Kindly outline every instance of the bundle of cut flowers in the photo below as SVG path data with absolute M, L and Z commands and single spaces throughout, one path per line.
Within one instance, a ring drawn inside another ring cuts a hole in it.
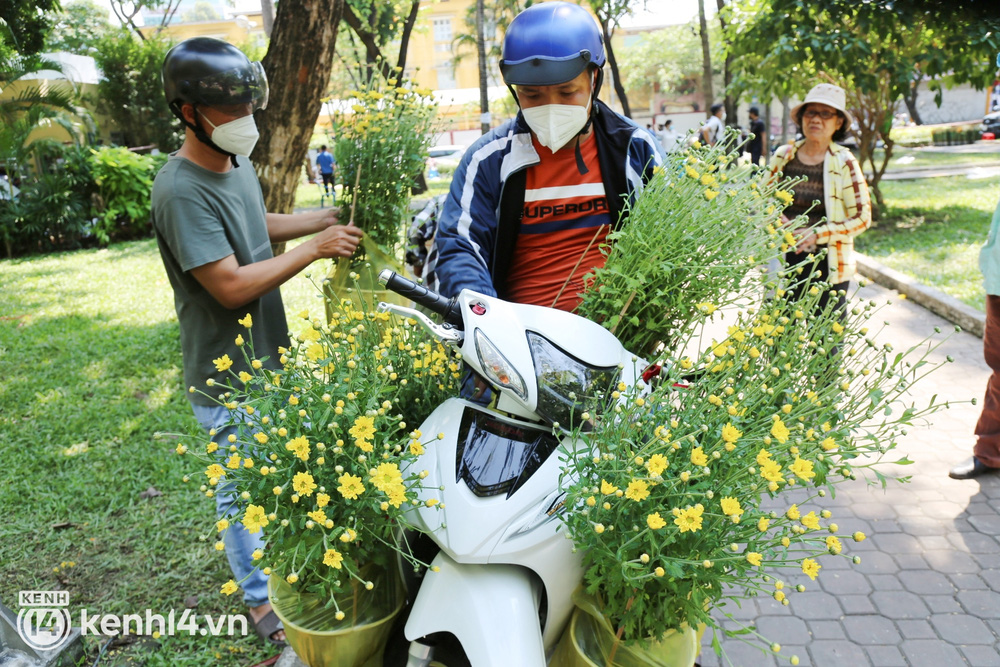
M 663 165 L 628 208 L 628 222 L 609 236 L 605 265 L 587 277 L 591 287 L 585 292 L 577 313 L 607 326 L 630 351 L 649 355 L 663 342 L 671 349 L 700 310 L 721 308 L 743 296 L 742 285 L 754 268 L 780 258 L 796 242 L 789 231 L 780 229 L 781 212 L 793 199 L 788 189 L 795 181 L 772 179 L 767 172 L 753 166 L 737 164 L 737 155 L 726 150 L 729 140 L 710 147 L 695 146 L 668 155 Z
M 430 90 L 414 87 L 397 72 L 396 77 L 384 80 L 378 75 L 372 76 L 364 90 L 347 91 L 349 109 L 333 117 L 333 130 L 336 137 L 334 150 L 338 165 L 338 178 L 342 184 L 341 204 L 355 222 L 384 252 L 395 254 L 401 240 L 412 189 L 424 169 L 424 162 L 433 132 L 436 113 L 436 106 Z
M 666 631 L 703 623 L 721 630 L 711 611 L 726 599 L 766 594 L 783 603 L 806 586 L 784 588 L 783 573 L 800 572 L 815 580 L 823 568 L 819 556 L 850 558 L 849 544 L 866 539 L 861 532 L 844 533 L 822 501 L 835 484 L 861 476 L 884 486 L 887 478 L 878 466 L 911 462 L 892 452 L 908 425 L 925 419 L 938 405 L 916 406 L 907 402 L 907 388 L 936 367 L 927 360 L 935 346 L 929 342 L 897 354 L 890 344 L 878 344 L 869 326 L 878 313 L 874 302 L 859 303 L 843 321 L 826 313 L 806 315 L 823 289 L 819 286 L 803 300 L 794 303 L 783 289 L 765 304 L 740 310 L 723 340 L 715 340 L 696 357 L 665 356 L 661 373 L 652 386 L 618 387 L 611 396 L 613 407 L 604 414 L 582 414 L 566 437 L 585 441 L 589 455 L 567 459 L 565 526 L 584 559 L 586 591 L 596 597 L 621 637 L 632 642 L 661 637 Z M 788 492 L 801 489 L 791 502 Z
M 216 523 L 217 549 L 223 550 L 222 535 L 240 523 L 252 533 L 262 533 L 267 546 L 253 555 L 261 570 L 337 606 L 336 595 L 375 586 L 365 575 L 373 564 L 384 570 L 395 567 L 396 552 L 410 555 L 400 529 L 408 506 L 415 501 L 425 473 L 403 474 L 403 469 L 420 470 L 413 462 L 439 439 L 437 434 L 422 434 L 416 427 L 438 403 L 454 393 L 459 368 L 454 358 L 411 320 L 376 312 L 359 289 L 352 298 L 338 302 L 328 322 L 300 312 L 289 349 L 254 350 L 249 314 L 241 321 L 249 330 L 214 361 L 219 371 L 231 368 L 231 354 L 244 355 L 251 370 L 232 374 L 229 384 L 212 383 L 205 391 L 228 409 L 240 433 L 220 442 L 210 439 L 190 440 L 178 446 L 178 452 L 198 459 L 204 467 L 184 479 L 198 483 L 206 496 L 212 497 L 220 484 L 232 484 L 239 499 L 237 513 Z M 280 355 L 281 370 L 267 370 L 262 362 L 271 354 Z M 231 580 L 222 585 L 222 593 L 233 594 L 239 583 Z
M 911 462 L 893 451 L 909 425 L 924 421 L 940 404 L 917 405 L 908 399 L 909 387 L 937 367 L 928 356 L 941 344 L 931 337 L 902 353 L 879 341 L 878 304 L 853 298 L 844 314 L 818 303 L 830 286 L 809 273 L 809 263 L 770 273 L 759 264 L 783 253 L 795 240 L 775 224 L 788 194 L 749 168 L 725 169 L 732 157 L 714 149 L 694 149 L 675 158 L 635 201 L 628 224 L 616 233 L 604 268 L 598 271 L 579 311 L 615 330 L 627 347 L 658 364 L 635 358 L 647 382 L 610 388 L 605 411 L 580 412 L 561 434 L 567 441 L 563 487 L 567 494 L 564 523 L 584 561 L 586 590 L 616 630 L 616 640 L 632 646 L 702 624 L 725 633 L 712 612 L 726 600 L 766 595 L 784 604 L 807 585 L 785 586 L 782 578 L 792 572 L 816 580 L 826 558 L 852 558 L 850 544 L 866 539 L 864 533 L 842 530 L 823 501 L 838 483 L 863 477 L 870 483 L 886 485 L 885 465 Z M 612 666 L 613 655 L 593 659 Z

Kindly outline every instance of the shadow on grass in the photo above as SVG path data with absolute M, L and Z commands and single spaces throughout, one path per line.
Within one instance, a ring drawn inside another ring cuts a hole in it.
M 984 241 L 989 230 L 991 218 L 983 213 L 981 209 L 969 206 L 952 206 L 936 208 L 906 207 L 890 207 L 878 223 L 858 238 L 858 247 L 876 246 L 888 241 L 903 247 L 917 247 L 959 242 Z
M 199 597 L 198 614 L 242 613 L 240 598 L 219 596 L 219 585 L 231 576 L 223 555 L 214 550 L 214 503 L 197 490 L 199 482 L 183 483 L 185 473 L 196 481 L 201 469 L 194 460 L 175 454 L 176 438 L 156 438 L 157 432 L 198 433 L 183 387 L 177 324 L 171 321 L 144 325 L 109 324 L 104 315 L 47 317 L 32 308 L 30 295 L 14 295 L 15 307 L 33 312 L 30 322 L 0 321 L 0 352 L 5 376 L 0 384 L 0 455 L 4 463 L 4 483 L 0 485 L 0 508 L 5 509 L 0 534 L 0 599 L 15 606 L 17 590 L 69 590 L 73 617 L 85 606 L 89 613 L 182 613 L 188 596 Z M 198 638 L 188 640 L 181 656 L 162 655 L 162 664 L 246 664 L 266 657 L 254 638 Z M 144 498 L 140 494 L 151 486 L 163 495 Z M 221 648 L 224 660 L 210 658 Z

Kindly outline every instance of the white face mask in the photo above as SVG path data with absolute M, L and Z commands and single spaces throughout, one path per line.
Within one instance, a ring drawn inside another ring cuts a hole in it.
M 583 129 L 589 118 L 589 108 L 575 105 L 550 104 L 531 108 L 522 108 L 522 113 L 527 123 L 536 136 L 539 142 L 554 152 L 562 148 Z
M 252 113 L 240 118 L 217 126 L 202 114 L 202 118 L 214 129 L 211 139 L 218 147 L 225 151 L 239 155 L 249 157 L 259 138 L 259 134 Z

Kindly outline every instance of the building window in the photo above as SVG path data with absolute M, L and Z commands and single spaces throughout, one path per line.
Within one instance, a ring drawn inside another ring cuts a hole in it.
M 451 42 L 453 38 L 451 17 L 447 18 L 437 18 L 433 19 L 433 26 L 434 42 Z
M 438 90 L 444 90 L 456 88 L 456 84 L 454 66 L 450 63 L 444 63 L 436 67 L 438 83 Z

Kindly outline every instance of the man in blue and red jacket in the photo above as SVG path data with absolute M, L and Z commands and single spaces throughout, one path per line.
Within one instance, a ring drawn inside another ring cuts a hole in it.
M 586 275 L 605 262 L 601 248 L 610 232 L 626 222 L 622 211 L 662 162 L 661 150 L 654 136 L 597 99 L 605 57 L 602 35 L 594 19 L 580 6 L 564 2 L 547 2 L 534 5 L 517 16 L 507 30 L 499 67 L 521 110 L 516 117 L 483 136 L 469 148 L 456 170 L 427 263 L 428 286 L 449 297 L 466 288 L 511 301 L 574 310 L 580 301 Z

